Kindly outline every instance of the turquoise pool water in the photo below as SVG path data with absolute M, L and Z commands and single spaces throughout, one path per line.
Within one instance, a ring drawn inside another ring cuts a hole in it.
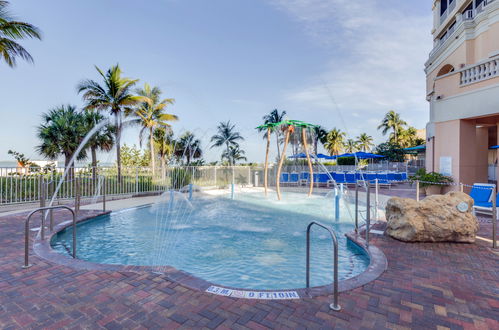
M 339 241 L 339 261 L 340 279 L 350 278 L 365 270 L 369 261 L 363 250 L 345 239 L 344 233 L 353 230 L 353 224 L 346 209 L 342 209 L 342 217 L 339 222 L 333 219 L 333 201 L 330 197 L 314 196 L 307 198 L 305 194 L 287 193 L 279 203 L 273 195 L 268 198 L 258 193 L 240 194 L 234 200 L 221 196 L 196 195 L 190 202 L 180 193 L 171 194 L 165 193 L 155 205 L 127 210 L 96 218 L 78 225 L 77 258 L 93 262 L 112 264 L 157 266 L 157 270 L 161 272 L 161 266 L 170 265 L 218 285 L 260 290 L 305 288 L 306 226 L 312 221 L 319 221 L 334 228 Z M 312 231 L 311 285 L 316 286 L 330 284 L 332 280 L 332 244 L 328 232 L 316 227 Z M 53 248 L 63 254 L 69 254 L 72 240 L 69 228 L 54 236 L 51 243 Z

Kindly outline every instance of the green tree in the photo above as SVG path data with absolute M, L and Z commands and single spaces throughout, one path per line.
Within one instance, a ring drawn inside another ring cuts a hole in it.
M 150 154 L 153 174 L 155 171 L 155 166 L 154 141 L 153 132 L 155 128 L 162 127 L 170 128 L 171 127 L 168 121 L 174 121 L 178 120 L 178 117 L 172 114 L 165 113 L 166 106 L 174 103 L 174 99 L 172 98 L 161 99 L 161 90 L 157 87 L 152 87 L 146 83 L 143 88 L 136 90 L 136 93 L 140 96 L 144 97 L 144 99 L 131 114 L 132 116 L 136 118 L 135 122 L 142 126 L 140 133 L 141 142 L 145 131 L 148 131 Z
M 114 140 L 115 130 L 114 126 L 108 124 L 96 132 L 91 136 L 89 141 L 87 145 L 91 152 L 91 156 L 92 176 L 95 181 L 97 174 L 97 151 L 104 151 L 109 152 L 113 148 L 114 144 Z M 86 134 L 88 134 L 95 126 L 100 124 L 106 120 L 102 114 L 95 112 L 85 111 L 83 114 L 86 126 Z
M 164 179 L 166 168 L 166 160 L 170 158 L 173 154 L 175 149 L 173 138 L 173 134 L 171 130 L 167 128 L 163 127 L 159 127 L 154 130 L 153 135 L 154 150 L 160 159 L 162 172 L 162 176 Z
M 122 77 L 122 72 L 118 64 L 109 68 L 105 73 L 96 66 L 96 69 L 103 80 L 103 86 L 93 80 L 85 80 L 79 83 L 77 87 L 78 93 L 83 93 L 83 99 L 86 103 L 85 109 L 89 111 L 109 111 L 115 118 L 115 139 L 117 155 L 118 181 L 121 182 L 121 159 L 120 155 L 121 149 L 121 143 L 122 121 L 123 113 L 131 113 L 136 105 L 145 99 L 140 96 L 136 96 L 131 93 L 132 89 L 138 81 L 131 79 Z
M 263 118 L 264 122 L 264 125 L 271 124 L 276 124 L 283 121 L 285 117 L 286 113 L 286 111 L 279 112 L 279 110 L 277 109 L 273 109 L 269 114 L 264 116 Z M 276 134 L 276 138 L 277 150 L 278 156 L 277 154 L 277 159 L 280 159 L 280 146 L 282 142 L 282 133 L 279 127 L 274 127 L 270 130 Z M 263 128 L 259 128 L 259 131 L 263 131 L 264 133 L 263 139 L 267 139 L 267 128 L 261 127 Z
M 202 157 L 201 141 L 194 136 L 191 132 L 185 132 L 175 143 L 175 149 L 174 153 L 177 158 L 181 163 L 185 157 L 186 160 L 185 165 L 190 166 L 192 159 L 198 159 Z
M 363 134 L 360 134 L 358 138 L 357 137 L 358 148 L 364 152 L 368 152 L 374 146 L 373 139 L 372 137 L 365 133 L 361 133 Z
M 8 1 L 0 1 L 0 58 L 3 58 L 9 67 L 16 67 L 16 58 L 20 58 L 29 62 L 33 62 L 33 59 L 29 52 L 17 42 L 20 40 L 25 39 L 37 39 L 41 40 L 41 33 L 38 28 L 28 23 L 15 20 L 14 18 L 10 16 L 7 10 L 9 3 Z
M 134 145 L 130 147 L 125 144 L 121 147 L 122 166 L 127 167 L 145 167 L 150 165 L 149 152 L 141 150 L 141 149 Z
M 230 155 L 230 147 L 239 147 L 238 141 L 244 140 L 244 139 L 239 132 L 235 131 L 235 125 L 232 125 L 229 120 L 226 122 L 220 122 L 217 128 L 217 134 L 213 135 L 211 138 L 212 145 L 211 148 L 225 146 L 225 151 L 224 151 L 226 155 Z
M 386 157 L 385 160 L 387 160 L 391 162 L 403 162 L 405 158 L 405 155 L 400 145 L 389 142 L 385 142 L 378 145 L 375 150 L 375 153 Z
M 402 127 L 403 129 L 403 127 L 408 124 L 403 120 L 402 120 L 399 114 L 392 110 L 388 112 L 387 112 L 381 123 L 378 127 L 378 130 L 382 130 L 383 135 L 386 135 L 391 129 L 393 132 L 393 143 L 398 144 L 398 133 Z
M 71 105 L 63 105 L 54 108 L 42 115 L 42 123 L 37 128 L 37 135 L 41 143 L 35 148 L 39 153 L 51 160 L 55 160 L 60 156 L 65 156 L 65 168 L 69 165 L 70 160 L 79 146 L 88 131 L 84 115 L 77 111 L 76 107 Z M 86 151 L 84 148 L 77 156 L 76 160 L 82 160 L 86 158 Z M 74 172 L 71 168 L 68 174 L 72 177 Z
M 245 151 L 241 149 L 240 149 L 239 145 L 234 145 L 236 146 L 229 146 L 229 149 L 224 151 L 222 154 L 222 158 L 221 156 L 222 162 L 225 158 L 230 166 L 234 166 L 235 165 L 237 161 L 241 161 L 242 160 L 247 161 L 247 159 L 245 156 Z
M 397 135 L 398 137 L 398 143 L 401 147 L 406 148 L 417 146 L 425 143 L 425 140 L 418 137 L 417 134 L 417 129 L 411 126 L 410 125 L 407 129 L 404 128 L 400 128 Z M 390 137 L 390 141 L 391 143 L 395 143 L 395 138 L 393 132 Z
M 352 139 L 347 139 L 347 140 L 344 144 L 345 151 L 349 153 L 354 153 L 358 151 L 358 145 L 357 141 L 356 141 Z
M 315 126 L 314 129 L 314 139 L 313 137 L 314 151 L 315 155 L 319 154 L 318 153 L 318 143 L 321 142 L 324 146 L 324 142 L 325 144 L 327 140 L 327 135 L 328 133 L 326 129 L 321 126 Z
M 327 134 L 326 139 L 326 141 L 324 145 L 324 146 L 328 152 L 332 155 L 339 155 L 343 149 L 344 145 L 345 133 L 340 130 L 336 128 L 334 128 Z

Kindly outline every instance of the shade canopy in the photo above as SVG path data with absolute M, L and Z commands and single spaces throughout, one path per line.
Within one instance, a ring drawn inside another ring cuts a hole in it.
M 374 159 L 385 158 L 385 156 L 381 155 L 374 154 L 370 153 L 362 152 L 358 152 L 354 153 L 346 153 L 341 155 L 335 156 L 331 156 L 335 158 L 332 159 L 341 158 L 343 158 L 354 157 L 358 159 Z
M 488 148 L 490 149 L 499 149 L 499 145 L 495 145 L 490 147 Z
M 312 158 L 327 159 L 336 159 L 332 156 L 328 156 L 321 153 L 319 153 L 316 157 L 314 154 L 310 154 L 311 159 Z M 306 154 L 304 153 L 300 153 L 288 157 L 288 158 L 297 159 L 304 159 L 306 158 Z
M 424 150 L 426 149 L 426 145 L 419 145 L 421 146 L 417 146 L 408 148 L 404 148 L 403 150 L 408 151 L 415 151 Z

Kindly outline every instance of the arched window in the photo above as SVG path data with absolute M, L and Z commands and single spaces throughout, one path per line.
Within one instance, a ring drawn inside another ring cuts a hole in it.
M 445 64 L 440 70 L 437 75 L 437 77 L 450 73 L 454 71 L 454 67 L 452 65 L 448 64 Z

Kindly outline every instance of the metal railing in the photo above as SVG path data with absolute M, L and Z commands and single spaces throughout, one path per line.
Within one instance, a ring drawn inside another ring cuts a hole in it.
M 72 214 L 72 226 L 73 228 L 72 232 L 73 236 L 72 248 L 72 257 L 76 259 L 76 213 L 70 207 L 63 205 L 56 206 L 42 207 L 36 209 L 29 213 L 25 222 L 25 251 L 24 264 L 21 268 L 28 268 L 32 266 L 29 262 L 29 224 L 31 219 L 34 214 L 38 212 L 42 212 L 41 225 L 40 229 L 41 239 L 44 240 L 45 238 L 45 211 L 50 210 L 51 213 L 55 209 L 65 209 L 69 210 Z M 50 230 L 53 231 L 53 218 L 51 214 L 51 219 Z
M 333 247 L 334 251 L 333 258 L 333 302 L 329 306 L 332 310 L 337 311 L 342 310 L 338 302 L 338 294 L 339 296 L 338 287 L 338 241 L 335 233 L 333 230 L 322 224 L 314 221 L 310 223 L 307 227 L 306 244 L 307 244 L 306 259 L 306 289 L 310 288 L 310 233 L 312 226 L 316 225 L 328 231 L 331 236 L 333 243 Z

